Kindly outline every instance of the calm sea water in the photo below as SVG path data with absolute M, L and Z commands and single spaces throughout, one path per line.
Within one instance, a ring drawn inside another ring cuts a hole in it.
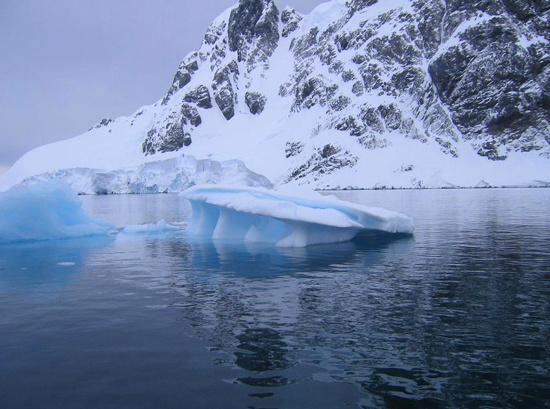
M 0 408 L 461 408 L 550 408 L 550 189 L 340 192 L 338 196 L 347 200 L 399 210 L 415 218 L 417 228 L 413 237 L 373 237 L 354 242 L 297 249 L 193 241 L 183 231 L 160 235 L 128 235 L 0 246 Z M 121 225 L 166 221 L 184 224 L 190 212 L 186 201 L 173 195 L 83 197 L 84 206 L 91 214 Z

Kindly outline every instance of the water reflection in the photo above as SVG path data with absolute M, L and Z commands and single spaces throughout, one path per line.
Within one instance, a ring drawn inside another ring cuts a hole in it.
M 279 332 L 268 328 L 251 328 L 236 337 L 239 342 L 236 348 L 240 351 L 233 353 L 236 357 L 235 363 L 240 367 L 249 371 L 260 373 L 261 372 L 279 369 L 286 369 L 289 365 L 286 355 L 288 346 Z
M 549 355 L 550 333 L 547 318 L 550 312 L 549 261 L 545 247 L 550 237 L 547 228 L 535 221 L 520 223 L 489 212 L 482 217 L 449 213 L 446 220 L 429 220 L 434 215 L 427 212 L 414 237 L 367 236 L 352 242 L 295 249 L 280 249 L 268 246 L 190 240 L 184 235 L 170 242 L 157 243 L 151 257 L 171 258 L 169 282 L 176 296 L 172 306 L 181 312 L 182 320 L 215 351 L 224 355 L 217 363 L 235 367 L 245 372 L 235 381 L 250 388 L 246 396 L 265 399 L 265 406 L 276 407 L 281 392 L 310 394 L 311 383 L 355 385 L 360 394 L 356 401 L 364 407 L 398 408 L 493 407 L 543 407 L 550 393 Z
M 174 233 L 162 239 L 147 237 L 116 242 L 130 248 L 121 253 L 130 254 L 143 254 L 139 265 L 131 266 L 132 274 L 127 277 L 132 280 L 138 278 L 136 269 L 148 270 L 147 264 L 155 265 L 155 280 L 149 281 L 153 290 L 162 288 L 161 281 L 170 287 L 174 295 L 172 306 L 180 311 L 182 322 L 214 352 L 218 364 L 233 366 L 245 372 L 233 381 L 247 387 L 246 396 L 276 401 L 280 388 L 305 388 L 306 382 L 319 381 L 319 370 L 324 373 L 332 367 L 329 381 L 356 382 L 349 369 L 362 359 L 356 345 L 364 329 L 361 321 L 369 304 L 365 300 L 365 284 L 370 281 L 370 275 L 379 273 L 388 261 L 407 257 L 415 248 L 414 236 L 369 235 L 350 242 L 301 248 L 279 248 L 269 245 L 254 245 L 206 240 L 191 240 L 183 233 Z M 344 370 L 339 369 L 345 357 Z M 142 286 L 146 281 L 140 278 Z
M 259 374 L 270 371 L 283 370 L 289 367 L 290 363 L 286 356 L 288 352 L 288 345 L 284 340 L 280 333 L 270 328 L 250 328 L 236 337 L 239 342 L 237 346 L 238 351 L 234 353 L 235 357 L 235 364 L 242 369 Z M 284 376 L 249 376 L 239 378 L 238 381 L 249 386 L 272 387 L 284 386 L 291 382 Z
M 57 286 L 67 285 L 84 267 L 90 255 L 111 244 L 115 239 L 111 236 L 90 236 L 84 237 L 54 240 L 26 242 L 0 245 L 0 289 L 17 288 L 27 291 L 44 285 Z
M 222 274 L 254 279 L 273 277 L 295 273 L 316 273 L 353 268 L 362 269 L 376 264 L 387 257 L 391 257 L 405 254 L 414 248 L 414 235 L 393 235 L 381 233 L 372 233 L 347 242 L 318 245 L 300 248 L 279 248 L 268 244 L 254 243 L 237 243 L 229 241 L 213 241 L 209 239 L 186 238 L 182 239 L 191 246 L 192 254 L 189 267 L 194 270 L 211 273 L 217 275 Z
M 142 304 L 156 307 L 148 310 L 160 324 L 142 338 L 159 340 L 152 351 L 170 361 L 177 355 L 164 341 L 167 327 L 174 328 L 174 315 L 177 327 L 209 354 L 202 367 L 219 368 L 225 377 L 201 379 L 205 389 L 190 395 L 200 400 L 197 395 L 230 392 L 243 397 L 227 407 L 248 407 L 477 408 L 545 408 L 550 400 L 550 324 L 550 276 L 548 194 L 529 200 L 528 191 L 438 192 L 366 192 L 365 195 L 389 195 L 376 205 L 405 211 L 416 219 L 417 229 L 414 236 L 366 236 L 352 242 L 295 249 L 280 249 L 270 246 L 191 240 L 182 232 L 171 232 L 162 237 L 119 237 L 90 262 L 82 250 L 82 261 L 93 273 L 86 283 L 94 294 L 97 271 L 105 274 L 125 292 L 132 286 L 143 286 L 131 311 L 113 326 L 103 312 L 111 331 L 123 330 L 140 318 Z M 72 261 L 80 265 L 77 258 L 57 255 L 54 250 L 36 265 Z M 149 207 L 155 211 L 152 221 L 160 220 L 157 208 Z M 159 201 L 161 209 L 177 207 Z M 84 309 L 100 304 L 94 298 Z M 188 392 L 180 383 L 174 388 Z M 145 322 L 143 328 L 149 329 L 153 323 Z M 139 363 L 144 359 L 140 349 Z

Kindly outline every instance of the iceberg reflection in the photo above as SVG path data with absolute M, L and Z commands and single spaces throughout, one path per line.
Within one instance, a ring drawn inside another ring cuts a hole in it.
M 373 266 L 386 258 L 406 254 L 414 248 L 414 236 L 403 234 L 392 234 L 373 232 L 342 243 L 322 244 L 304 247 L 276 247 L 263 243 L 250 243 L 236 242 L 229 240 L 214 240 L 204 237 L 188 237 L 187 241 L 192 250 L 188 254 L 189 268 L 194 271 L 209 272 L 216 274 L 229 274 L 237 276 L 255 278 L 297 273 L 318 273 L 334 270 L 365 271 L 365 267 Z

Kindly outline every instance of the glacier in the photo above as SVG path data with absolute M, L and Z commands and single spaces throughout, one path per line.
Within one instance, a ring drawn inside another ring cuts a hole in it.
M 21 184 L 31 184 L 53 180 L 60 180 L 66 182 L 77 194 L 132 194 L 155 193 L 178 193 L 195 184 L 212 183 L 241 184 L 249 186 L 271 187 L 269 180 L 263 176 L 251 171 L 239 160 L 218 161 L 209 159 L 197 159 L 191 155 L 180 154 L 175 157 L 147 162 L 140 165 L 110 170 L 82 167 L 55 170 L 28 177 L 21 182 Z M 0 182 L 0 192 L 2 187 Z
M 66 183 L 59 181 L 49 181 L 47 182 L 17 186 L 0 194 L 0 244 L 41 240 L 48 240 L 97 235 L 107 235 L 115 226 L 107 221 L 90 217 L 85 212 L 78 197 Z
M 303 247 L 316 244 L 334 243 L 348 241 L 363 233 L 377 231 L 389 233 L 397 233 L 412 234 L 414 230 L 414 221 L 404 214 L 384 209 L 356 204 L 303 189 L 289 188 L 278 191 L 257 188 L 216 185 L 197 185 L 180 194 L 191 202 L 192 215 L 186 230 L 192 235 L 210 237 L 215 240 L 243 241 L 247 243 L 269 243 L 279 247 Z

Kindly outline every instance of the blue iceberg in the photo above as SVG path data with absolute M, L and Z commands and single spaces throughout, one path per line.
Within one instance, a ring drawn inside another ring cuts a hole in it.
M 400 213 L 384 209 L 366 206 L 340 200 L 333 196 L 327 197 L 311 191 L 306 191 L 286 193 L 257 188 L 210 185 L 199 185 L 184 191 L 181 195 L 191 201 L 192 215 L 186 230 L 193 235 L 212 237 L 216 240 L 238 240 L 247 243 L 270 243 L 280 247 L 304 247 L 309 245 L 342 242 L 352 239 L 362 233 L 375 231 L 411 234 L 414 230 L 414 223 L 412 219 Z
M 80 199 L 65 182 L 51 181 L 31 185 L 17 186 L 6 192 L 0 193 L 0 244 L 7 243 L 40 240 L 47 240 L 107 234 L 115 227 L 107 221 L 92 218 L 82 209 Z

